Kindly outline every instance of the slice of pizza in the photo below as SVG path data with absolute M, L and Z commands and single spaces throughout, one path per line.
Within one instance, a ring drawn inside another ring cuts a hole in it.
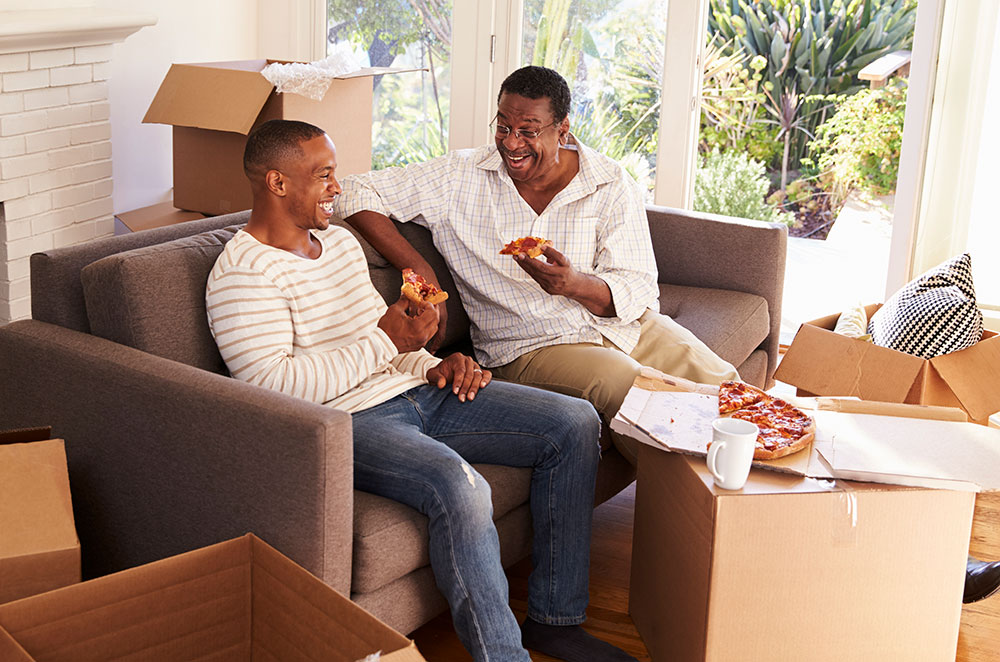
M 507 244 L 498 254 L 509 255 L 525 254 L 529 257 L 534 258 L 541 254 L 546 247 L 552 245 L 551 241 L 540 237 L 526 236 L 514 240 Z
M 744 382 L 730 380 L 722 382 L 719 387 L 719 414 L 726 414 L 759 402 L 770 397 L 765 391 Z
M 402 272 L 402 276 L 403 280 L 401 288 L 401 293 L 410 300 L 418 303 L 423 302 L 434 304 L 440 303 L 448 299 L 448 293 L 440 290 L 437 286 L 426 281 L 422 276 L 418 274 L 410 268 L 405 268 Z
M 813 419 L 799 409 L 779 398 L 767 395 L 766 398 L 732 413 L 731 417 L 749 421 L 757 425 L 759 430 L 753 459 L 766 460 L 775 459 L 798 452 L 808 447 L 815 438 L 816 425 Z

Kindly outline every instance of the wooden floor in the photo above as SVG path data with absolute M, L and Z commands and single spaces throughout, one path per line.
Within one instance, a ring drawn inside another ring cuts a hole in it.
M 591 551 L 590 586 L 590 601 L 587 620 L 584 626 L 590 633 L 623 649 L 644 662 L 649 662 L 649 655 L 628 614 L 628 596 L 635 490 L 634 482 L 629 488 L 595 509 Z M 425 658 L 435 662 L 468 662 L 471 657 L 460 643 L 454 632 L 450 616 L 446 613 L 433 620 L 410 635 Z M 527 578 L 531 568 L 529 558 L 508 569 L 512 609 L 520 622 L 525 616 L 527 596 Z M 534 662 L 550 662 L 556 658 L 532 653 Z

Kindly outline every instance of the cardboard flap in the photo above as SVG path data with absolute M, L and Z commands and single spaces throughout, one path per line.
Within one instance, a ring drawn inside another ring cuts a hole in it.
M 257 71 L 182 64 L 174 64 L 170 68 L 143 119 L 143 123 L 157 123 L 240 133 L 245 135 L 249 132 L 274 87 Z
M 903 402 L 924 364 L 923 359 L 866 343 L 806 323 L 801 326 L 791 345 L 778 365 L 774 378 L 814 394 L 847 396 L 855 395 L 863 399 L 887 402 Z
M 945 381 L 973 419 L 981 420 L 1000 410 L 1000 391 L 997 387 L 997 366 L 1000 366 L 1000 335 L 992 334 L 973 346 L 961 351 L 943 355 L 930 359 L 931 365 Z
M 870 414 L 921 419 L 947 420 L 959 422 L 968 422 L 968 417 L 961 409 L 943 406 L 881 402 L 851 399 L 824 397 L 817 397 L 815 409 L 823 411 L 835 411 L 845 413 Z
M 272 547 L 252 534 L 247 534 L 253 556 L 253 631 L 254 649 L 266 650 L 280 659 L 292 659 L 292 650 L 286 656 L 280 653 L 293 641 L 294 648 L 309 654 L 296 656 L 302 659 L 352 662 L 380 650 L 384 659 L 405 662 L 423 660 L 410 640 L 375 618 L 362 608 L 332 589 L 302 567 L 291 562 Z M 394 651 L 401 652 L 397 657 L 388 657 Z
M 78 544 L 73 517 L 65 452 L 62 440 L 48 440 L 31 443 L 0 446 L 0 531 L 0 558 L 75 548 Z
M 835 413 L 827 416 L 817 411 L 817 424 L 825 436 L 819 450 L 832 467 L 837 477 L 918 486 L 935 484 L 921 480 L 951 482 L 950 489 L 962 489 L 961 482 L 985 491 L 1000 491 L 1000 431 L 967 422 L 904 418 L 880 415 Z
M 32 662 L 33 658 L 23 649 L 3 627 L 0 627 L 0 660 L 7 662 Z

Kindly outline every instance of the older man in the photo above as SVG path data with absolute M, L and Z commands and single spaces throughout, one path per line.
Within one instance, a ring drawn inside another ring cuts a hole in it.
M 248 224 L 229 241 L 210 274 L 205 295 L 210 327 L 229 370 L 236 378 L 348 411 L 352 414 L 355 487 L 411 506 L 429 517 L 429 551 L 437 584 L 448 601 L 459 638 L 476 660 L 529 661 L 525 646 L 565 660 L 584 662 L 635 660 L 630 656 L 582 630 L 588 598 L 589 541 L 600 422 L 591 406 L 580 400 L 513 384 L 497 382 L 471 358 L 457 353 L 440 360 L 422 349 L 437 327 L 437 311 L 431 306 L 412 306 L 404 297 L 387 307 L 371 282 L 362 248 L 347 229 L 329 225 L 338 193 L 335 146 L 321 129 L 301 122 L 275 120 L 264 124 L 249 136 L 243 163 L 253 191 L 254 205 Z M 470 465 L 479 462 L 532 468 L 530 504 L 534 529 L 533 570 L 529 580 L 528 619 L 519 627 L 509 606 L 488 484 Z
M 479 361 L 505 379 L 588 399 L 608 422 L 616 414 L 642 365 L 707 384 L 738 377 L 736 370 L 680 325 L 659 313 L 657 276 L 642 194 L 634 180 L 616 162 L 582 145 L 569 131 L 570 92 L 566 81 L 553 70 L 529 65 L 514 72 L 502 83 L 494 125 L 495 145 L 455 152 L 423 163 L 344 178 L 344 192 L 334 208 L 397 268 L 414 266 L 429 274 L 431 268 L 400 235 L 390 220 L 419 222 L 431 231 L 435 245 L 448 262 L 472 325 L 472 337 Z M 500 247 L 520 236 L 541 236 L 553 242 L 543 253 L 545 260 L 497 255 Z M 616 434 L 614 441 L 623 454 L 634 461 L 636 441 Z

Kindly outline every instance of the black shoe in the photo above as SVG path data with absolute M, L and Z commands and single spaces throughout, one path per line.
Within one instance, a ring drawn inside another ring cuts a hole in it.
M 967 567 L 963 603 L 972 603 L 989 597 L 1000 589 L 1000 561 L 990 562 L 985 562 L 969 557 Z

